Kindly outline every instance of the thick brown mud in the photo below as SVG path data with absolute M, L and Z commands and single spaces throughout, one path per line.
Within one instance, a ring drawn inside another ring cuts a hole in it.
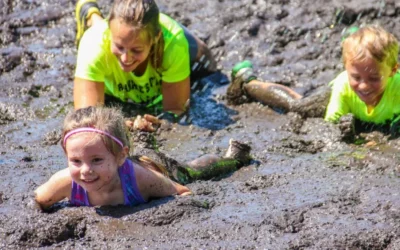
M 162 11 L 170 15 L 189 27 L 210 46 L 217 59 L 221 72 L 199 81 L 194 93 L 190 115 L 191 124 L 165 122 L 155 134 L 159 150 L 170 157 L 186 162 L 205 154 L 223 155 L 231 139 L 250 142 L 254 162 L 227 176 L 206 181 L 197 181 L 188 185 L 194 191 L 192 196 L 159 199 L 138 207 L 106 207 L 84 208 L 68 207 L 67 202 L 60 202 L 49 214 L 35 210 L 31 203 L 33 190 L 66 164 L 59 142 L 61 123 L 66 112 L 72 109 L 72 83 L 76 57 L 74 11 L 74 2 L 67 0 L 18 0 L 0 2 L 0 249 L 39 248 L 91 249 L 95 248 L 176 249 L 400 249 L 400 170 L 399 163 L 400 141 L 378 133 L 363 134 L 360 143 L 346 143 L 341 140 L 341 132 L 336 126 L 325 122 L 320 117 L 308 118 L 306 113 L 320 114 L 321 107 L 316 105 L 319 111 L 314 113 L 307 104 L 303 113 L 280 114 L 258 103 L 248 103 L 238 106 L 227 106 L 225 95 L 231 67 L 236 62 L 245 59 L 252 60 L 259 78 L 289 86 L 306 95 L 325 87 L 334 76 L 343 70 L 340 59 L 340 42 L 342 34 L 350 26 L 377 22 L 400 38 L 400 2 L 391 0 L 382 1 L 370 0 L 307 1 L 285 0 L 259 1 L 243 0 L 197 1 L 193 0 L 157 1 Z M 100 5 L 106 14 L 112 0 L 99 0 Z M 126 105 L 127 115 L 134 115 Z

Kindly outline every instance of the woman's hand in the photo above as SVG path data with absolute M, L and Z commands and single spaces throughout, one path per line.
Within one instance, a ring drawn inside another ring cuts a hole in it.
M 132 121 L 133 120 L 128 120 L 126 121 L 126 125 L 132 130 L 139 130 L 149 132 L 153 132 L 156 130 L 155 125 L 158 125 L 162 122 L 156 117 L 151 115 L 145 114 L 143 117 L 139 115 Z

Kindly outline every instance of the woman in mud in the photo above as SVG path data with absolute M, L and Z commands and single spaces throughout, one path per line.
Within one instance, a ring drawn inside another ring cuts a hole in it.
M 164 166 L 145 156 L 135 157 L 131 159 L 128 158 L 130 144 L 126 127 L 123 122 L 123 116 L 120 110 L 113 108 L 88 106 L 90 107 L 75 110 L 65 118 L 61 141 L 68 163 L 68 168 L 59 171 L 46 182 L 35 190 L 35 199 L 42 209 L 48 208 L 58 201 L 68 198 L 73 206 L 128 205 L 132 206 L 147 202 L 150 198 L 190 194 L 190 190 L 186 187 L 169 178 L 170 175 L 184 182 L 191 180 L 211 177 L 234 169 L 244 163 L 248 163 L 250 147 L 236 142 L 237 145 L 231 145 L 225 157 L 221 158 L 216 157 L 200 158 L 186 165 L 176 166 L 175 172 L 170 174 Z
M 400 74 L 398 70 L 398 57 L 399 47 L 397 39 L 391 34 L 379 26 L 366 26 L 354 32 L 342 42 L 342 52 L 343 62 L 346 70 L 340 74 L 329 84 L 333 88 L 325 115 L 325 120 L 332 122 L 338 122 L 341 117 L 349 113 L 362 122 L 371 123 L 378 126 L 390 125 L 390 132 L 397 133 L 398 121 L 400 117 Z M 245 61 L 235 65 L 232 71 L 232 83 L 228 89 L 227 96 L 231 103 L 238 102 L 243 94 L 271 106 L 277 106 L 288 111 L 295 109 L 302 97 L 289 88 L 276 84 L 257 81 L 250 62 Z
M 114 0 L 108 19 L 103 19 L 96 0 L 78 0 L 76 7 L 77 35 L 75 42 L 79 45 L 74 83 L 74 105 L 76 109 L 104 103 L 106 97 L 112 97 L 124 102 L 134 103 L 139 108 L 152 108 L 161 104 L 163 109 L 176 115 L 180 115 L 185 112 L 189 105 L 190 91 L 190 78 L 194 76 L 204 74 L 215 70 L 215 62 L 209 50 L 204 43 L 176 21 L 164 14 L 160 13 L 154 0 Z M 149 128 L 154 121 L 154 117 L 144 115 L 144 119 L 150 123 Z

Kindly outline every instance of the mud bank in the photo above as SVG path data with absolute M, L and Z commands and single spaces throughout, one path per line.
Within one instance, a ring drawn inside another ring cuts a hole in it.
M 193 94 L 192 125 L 165 122 L 155 135 L 160 150 L 169 156 L 186 162 L 206 153 L 220 154 L 226 149 L 230 138 L 250 142 L 254 163 L 222 178 L 189 184 L 195 195 L 187 197 L 172 197 L 156 200 L 138 207 L 73 208 L 62 202 L 50 213 L 37 212 L 29 205 L 33 190 L 66 164 L 59 142 L 59 131 L 64 114 L 72 108 L 72 82 L 77 50 L 74 46 L 75 25 L 73 17 L 74 3 L 66 0 L 24 1 L 0 1 L 0 242 L 0 248 L 123 248 L 178 249 L 183 248 L 206 249 L 400 249 L 400 198 L 399 160 L 400 143 L 398 139 L 390 140 L 380 133 L 370 133 L 362 136 L 375 143 L 348 144 L 341 141 L 338 128 L 318 118 L 302 118 L 292 113 L 283 115 L 257 103 L 250 103 L 237 106 L 226 106 L 225 95 L 229 72 L 235 61 L 251 59 L 260 78 L 289 86 L 306 95 L 325 85 L 337 74 L 343 70 L 340 60 L 340 38 L 347 27 L 369 23 L 379 23 L 400 38 L 400 3 L 396 1 L 349 0 L 345 1 L 304 1 L 284 0 L 262 1 L 182 1 L 158 1 L 160 9 L 185 24 L 208 44 L 217 58 L 221 73 L 199 81 L 202 90 Z M 106 14 L 111 1 L 98 1 Z

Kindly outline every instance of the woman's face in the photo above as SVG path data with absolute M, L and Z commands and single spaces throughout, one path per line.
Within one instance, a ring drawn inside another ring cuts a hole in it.
M 118 19 L 114 19 L 110 22 L 111 40 L 111 50 L 113 54 L 117 57 L 120 65 L 123 71 L 128 72 L 134 71 L 136 68 L 148 58 L 151 48 L 152 44 L 145 31 L 139 31 L 131 26 L 127 24 L 121 19 L 117 18 Z

